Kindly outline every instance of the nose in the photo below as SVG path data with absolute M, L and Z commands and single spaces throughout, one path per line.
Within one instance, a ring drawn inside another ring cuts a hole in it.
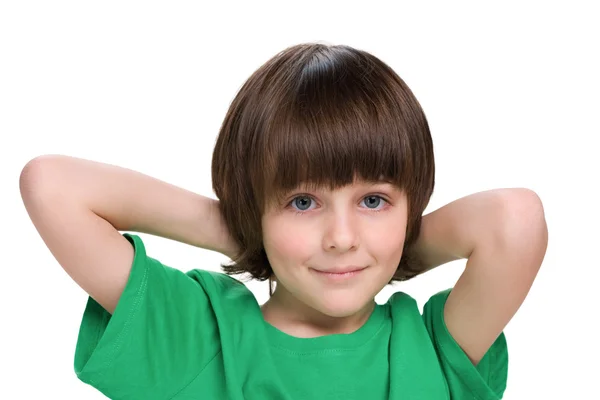
M 358 248 L 359 242 L 359 238 L 357 222 L 351 212 L 347 210 L 338 210 L 331 213 L 330 217 L 325 219 L 325 233 L 323 239 L 323 246 L 326 251 L 346 252 Z

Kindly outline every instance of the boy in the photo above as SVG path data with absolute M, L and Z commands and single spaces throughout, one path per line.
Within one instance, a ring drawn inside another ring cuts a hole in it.
M 213 182 L 218 202 L 133 171 L 72 157 L 50 155 L 36 158 L 24 167 L 20 183 L 24 203 L 40 235 L 66 272 L 90 295 L 82 321 L 74 362 L 78 377 L 114 399 L 331 399 L 432 399 L 501 398 L 507 382 L 507 346 L 502 331 L 526 297 L 543 259 L 548 238 L 541 200 L 528 189 L 505 189 L 475 193 L 422 216 L 433 190 L 434 174 L 433 151 L 428 125 L 420 106 L 406 85 L 387 65 L 368 53 L 345 46 L 305 45 L 292 46 L 270 60 L 251 76 L 232 103 L 219 134 L 213 158 Z M 118 231 L 142 232 L 221 252 L 234 261 L 223 268 L 227 274 L 243 273 L 276 283 L 271 298 L 261 306 L 243 284 L 228 275 L 197 269 L 184 273 L 148 256 L 140 237 Z M 420 315 L 414 299 L 398 291 L 383 305 L 375 304 L 374 297 L 389 281 L 410 279 L 437 266 L 462 258 L 468 259 L 465 271 L 452 289 L 433 295 Z

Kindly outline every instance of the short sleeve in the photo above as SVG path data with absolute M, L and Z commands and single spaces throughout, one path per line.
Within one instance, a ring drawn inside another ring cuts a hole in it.
M 475 366 L 450 334 L 444 320 L 444 307 L 451 289 L 447 289 L 431 297 L 425 305 L 423 311 L 423 318 L 439 359 L 440 364 L 443 370 L 450 390 L 451 398 L 455 399 L 472 398 L 483 400 L 501 399 L 506 388 L 508 369 L 508 352 L 506 339 L 503 331 L 499 336 L 478 364 Z
M 127 284 L 112 316 L 90 296 L 84 310 L 76 345 L 74 365 L 76 374 L 80 380 L 93 386 L 111 399 L 164 399 L 171 398 L 198 375 L 220 350 L 217 324 L 207 296 L 201 285 L 186 273 L 167 266 L 148 256 L 141 238 L 137 235 L 123 234 L 134 246 L 135 254 Z

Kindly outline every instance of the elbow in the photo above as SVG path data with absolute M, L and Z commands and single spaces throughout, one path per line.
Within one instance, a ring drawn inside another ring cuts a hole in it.
M 527 264 L 538 270 L 542 263 L 547 249 L 548 241 L 548 229 L 546 220 L 544 207 L 541 198 L 533 190 L 522 188 L 512 189 L 506 193 L 505 210 L 502 221 L 499 225 L 501 226 L 499 237 L 499 241 L 502 247 L 515 251 L 519 251 L 523 254 L 527 254 L 528 261 Z

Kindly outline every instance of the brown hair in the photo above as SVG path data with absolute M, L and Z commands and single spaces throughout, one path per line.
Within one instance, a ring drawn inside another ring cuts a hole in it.
M 226 225 L 242 250 L 229 265 L 221 265 L 227 274 L 249 273 L 255 280 L 271 279 L 273 272 L 263 247 L 261 219 L 268 206 L 288 191 L 302 183 L 314 187 L 329 186 L 332 190 L 353 183 L 356 175 L 367 181 L 386 180 L 406 192 L 408 203 L 407 231 L 403 255 L 392 281 L 409 279 L 425 271 L 411 254 L 410 247 L 418 237 L 422 215 L 433 192 L 435 171 L 432 139 L 425 115 L 416 98 L 401 78 L 385 63 L 367 52 L 344 45 L 328 45 L 317 43 L 305 43 L 290 47 L 275 55 L 250 76 L 233 100 L 219 132 L 212 159 L 212 181 Z

